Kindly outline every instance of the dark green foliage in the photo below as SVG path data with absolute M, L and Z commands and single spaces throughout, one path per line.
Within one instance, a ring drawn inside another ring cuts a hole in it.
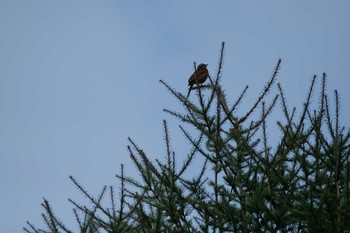
M 248 88 L 247 86 L 231 106 L 225 96 L 221 83 L 222 60 L 224 48 L 223 43 L 217 73 L 214 79 L 209 77 L 211 83 L 193 88 L 197 93 L 197 103 L 191 101 L 164 82 L 160 81 L 184 106 L 186 112 L 182 113 L 167 109 L 163 110 L 191 127 L 191 133 L 181 125 L 181 130 L 193 148 L 180 166 L 175 161 L 175 153 L 171 148 L 167 125 L 164 120 L 166 155 L 165 163 L 159 160 L 153 161 L 130 139 L 130 156 L 139 172 L 140 179 L 125 176 L 123 166 L 118 177 L 121 183 L 119 199 L 116 203 L 113 187 L 109 188 L 110 208 L 103 207 L 101 201 L 107 192 L 106 186 L 97 198 L 92 197 L 75 179 L 71 178 L 75 185 L 92 202 L 92 207 L 82 206 L 70 199 L 81 232 L 343 232 L 350 231 L 350 132 L 339 124 L 339 96 L 335 91 L 335 111 L 332 113 L 326 89 L 326 73 L 322 77 L 317 109 L 312 109 L 311 100 L 316 86 L 317 76 L 313 77 L 304 105 L 298 110 L 288 108 L 283 90 L 280 84 L 275 85 L 278 72 L 281 64 L 279 60 L 268 83 L 247 112 L 239 116 L 236 109 L 242 102 Z M 48 202 L 44 200 L 43 206 L 45 210 L 44 218 L 47 231 L 39 230 L 29 223 L 26 232 L 70 232 L 54 214 Z M 268 141 L 268 118 L 279 102 L 285 119 L 276 122 L 282 134 L 274 147 Z

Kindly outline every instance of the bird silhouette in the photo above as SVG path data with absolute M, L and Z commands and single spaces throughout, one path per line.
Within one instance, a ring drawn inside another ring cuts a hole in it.
M 194 84 L 200 84 L 204 83 L 209 75 L 208 69 L 206 68 L 208 64 L 205 64 L 201 63 L 190 77 L 188 81 L 189 90 L 186 98 L 188 98 L 192 89 Z

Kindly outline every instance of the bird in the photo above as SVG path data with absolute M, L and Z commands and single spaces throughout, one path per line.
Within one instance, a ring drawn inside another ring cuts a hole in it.
M 207 68 L 208 64 L 205 64 L 201 63 L 190 77 L 188 81 L 189 90 L 186 98 L 188 98 L 192 89 L 193 85 L 196 84 L 200 84 L 204 83 L 209 75 L 208 69 Z

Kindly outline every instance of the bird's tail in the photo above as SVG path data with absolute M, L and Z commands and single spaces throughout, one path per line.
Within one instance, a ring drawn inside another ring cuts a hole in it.
M 188 99 L 189 96 L 192 89 L 192 84 L 189 88 L 186 99 Z

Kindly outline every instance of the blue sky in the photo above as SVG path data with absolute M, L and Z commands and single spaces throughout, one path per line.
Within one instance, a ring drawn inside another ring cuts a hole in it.
M 20 232 L 27 219 L 37 226 L 43 226 L 40 206 L 43 196 L 49 200 L 58 216 L 75 230 L 75 224 L 68 198 L 85 203 L 84 197 L 69 181 L 68 176 L 73 174 L 92 194 L 98 194 L 103 185 L 118 185 L 115 175 L 120 171 L 120 163 L 125 164 L 127 175 L 136 175 L 127 153 L 127 137 L 131 137 L 153 158 L 163 157 L 164 151 L 162 120 L 169 120 L 174 150 L 178 151 L 179 160 L 184 157 L 188 147 L 177 127 L 179 122 L 162 112 L 163 107 L 182 111 L 181 107 L 158 81 L 162 79 L 183 93 L 187 93 L 187 80 L 193 69 L 193 61 L 208 63 L 211 75 L 215 74 L 221 42 L 226 42 L 223 84 L 227 94 L 233 101 L 246 84 L 250 85 L 250 91 L 245 101 L 252 102 L 270 76 L 273 68 L 279 58 L 283 59 L 279 80 L 284 87 L 290 108 L 302 104 L 312 76 L 326 72 L 328 76 L 328 91 L 339 90 L 342 103 L 342 124 L 350 126 L 349 88 L 350 20 L 350 3 L 346 1 L 303 1 L 120 1 L 40 1 L 0 0 L 0 199 L 2 203 L 0 210 L 0 225 L 3 232 Z

